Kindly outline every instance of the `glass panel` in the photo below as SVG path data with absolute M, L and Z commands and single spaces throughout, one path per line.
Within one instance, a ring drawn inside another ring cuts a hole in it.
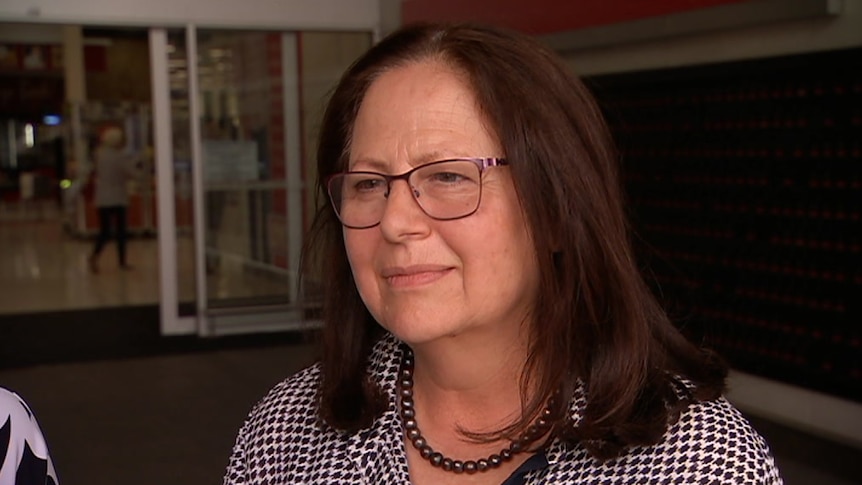
M 283 259 L 285 215 L 284 183 L 283 114 L 280 104 L 273 102 L 272 94 L 280 95 L 280 34 L 247 32 L 198 31 L 198 65 L 202 146 L 204 165 L 206 228 L 205 240 L 208 308 L 266 303 L 288 303 L 289 280 Z
M 177 266 L 178 314 L 182 316 L 196 313 L 196 294 L 194 240 L 194 223 L 190 118 L 188 59 L 185 30 L 173 29 L 168 32 L 168 61 L 171 109 L 172 146 L 176 235 L 177 241 Z
M 310 187 L 314 179 L 313 143 L 326 98 L 346 66 L 371 45 L 370 33 L 312 33 L 250 32 L 203 30 L 198 32 L 198 56 L 206 215 L 207 308 L 216 309 L 236 306 L 297 304 L 296 280 L 299 249 L 313 209 Z

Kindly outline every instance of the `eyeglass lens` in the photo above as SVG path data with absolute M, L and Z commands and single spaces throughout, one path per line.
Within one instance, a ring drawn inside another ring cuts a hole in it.
M 429 163 L 400 176 L 391 176 L 370 172 L 348 172 L 334 176 L 329 182 L 329 192 L 334 206 L 343 224 L 349 227 L 371 227 L 381 221 L 392 186 L 398 178 L 405 178 L 411 189 L 413 196 L 425 213 L 432 218 L 444 220 L 464 217 L 474 212 L 478 207 L 481 196 L 481 170 L 474 161 L 460 160 Z

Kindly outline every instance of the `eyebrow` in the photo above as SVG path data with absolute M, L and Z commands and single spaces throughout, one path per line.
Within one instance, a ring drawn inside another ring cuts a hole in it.
M 383 161 L 375 158 L 360 158 L 352 162 L 348 162 L 347 171 L 374 171 L 382 173 L 386 173 L 386 171 L 389 167 L 389 163 Z M 463 158 L 471 158 L 470 156 L 464 155 L 454 155 L 453 152 L 432 151 L 424 154 L 416 159 L 407 162 L 412 168 L 434 162 L 443 160 Z M 363 170 L 357 170 L 355 167 L 359 165 L 363 166 Z
M 363 158 L 348 163 L 346 170 L 349 171 L 374 171 L 381 172 L 388 168 L 388 164 L 378 159 Z M 356 169 L 357 166 L 362 166 L 361 170 Z

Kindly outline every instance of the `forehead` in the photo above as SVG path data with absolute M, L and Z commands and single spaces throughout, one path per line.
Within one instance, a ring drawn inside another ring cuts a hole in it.
M 471 156 L 501 156 L 499 143 L 482 112 L 466 75 L 444 62 L 437 60 L 425 60 L 411 63 L 385 71 L 370 85 L 362 101 L 354 123 L 350 151 L 350 166 L 369 161 L 387 164 L 394 159 L 404 160 L 411 165 L 429 162 L 436 159 Z

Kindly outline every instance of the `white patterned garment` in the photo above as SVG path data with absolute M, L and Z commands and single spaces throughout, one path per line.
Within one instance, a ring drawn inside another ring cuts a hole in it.
M 56 485 L 58 481 L 42 432 L 30 408 L 20 396 L 0 386 L 0 485 Z
M 340 433 L 318 420 L 316 395 L 320 377 L 319 365 L 309 367 L 279 384 L 254 407 L 239 433 L 224 481 L 224 485 L 329 484 L 410 484 L 400 418 L 396 408 L 396 378 L 402 352 L 400 343 L 393 336 L 386 336 L 374 347 L 369 372 L 389 397 L 389 408 L 368 428 L 352 434 Z M 664 485 L 669 484 L 750 484 L 781 485 L 782 481 L 766 443 L 735 408 L 723 398 L 714 401 L 692 404 L 666 433 L 662 442 L 656 445 L 630 448 L 623 456 L 602 463 L 590 456 L 583 447 L 554 442 L 546 451 L 548 465 L 525 475 L 524 484 Z M 584 405 L 583 393 L 572 402 L 573 417 L 577 420 Z

